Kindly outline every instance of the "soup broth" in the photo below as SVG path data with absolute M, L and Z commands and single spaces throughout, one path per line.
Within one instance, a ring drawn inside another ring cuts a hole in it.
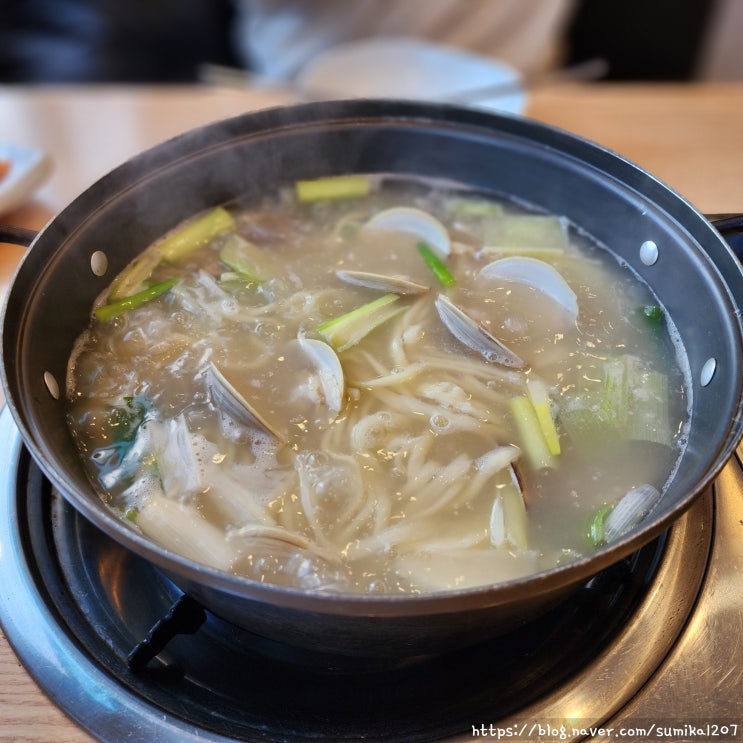
M 259 581 L 318 591 L 397 594 L 467 588 L 514 579 L 576 559 L 636 525 L 659 500 L 683 448 L 687 412 L 682 355 L 669 322 L 648 287 L 606 250 L 556 216 L 539 214 L 513 202 L 443 184 L 380 176 L 361 176 L 302 183 L 259 204 L 234 203 L 194 217 L 151 245 L 103 292 L 70 360 L 67 385 L 70 427 L 96 487 L 109 505 L 145 535 L 187 558 Z

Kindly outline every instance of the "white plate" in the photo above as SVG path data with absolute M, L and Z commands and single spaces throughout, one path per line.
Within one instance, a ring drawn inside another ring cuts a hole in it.
M 10 168 L 4 177 L 0 178 L 0 215 L 6 214 L 23 204 L 46 179 L 51 171 L 51 162 L 47 154 L 41 151 L 0 142 L 0 161 L 10 160 Z
M 480 98 L 469 106 L 521 114 L 525 108 L 527 96 L 520 84 L 521 78 L 516 70 L 500 61 L 448 46 L 410 38 L 371 38 L 352 42 L 330 49 L 314 57 L 299 74 L 296 81 L 299 90 L 304 98 L 311 100 L 339 98 L 382 98 L 445 101 L 451 96 L 492 85 L 513 83 L 514 87 L 503 94 Z

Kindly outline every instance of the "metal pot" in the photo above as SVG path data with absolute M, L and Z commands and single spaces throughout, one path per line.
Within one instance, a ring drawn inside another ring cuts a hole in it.
M 51 481 L 76 509 L 111 537 L 161 567 L 181 589 L 224 618 L 261 635 L 310 648 L 347 654 L 399 656 L 437 651 L 477 641 L 541 612 L 598 572 L 656 537 L 684 512 L 720 471 L 743 433 L 742 325 L 743 273 L 730 248 L 706 218 L 654 177 L 613 153 L 567 133 L 532 121 L 446 106 L 385 101 L 354 101 L 313 104 L 267 110 L 217 123 L 180 136 L 126 162 L 83 193 L 35 237 L 15 277 L 4 307 L 2 347 L 3 383 L 11 412 L 33 457 Z M 482 189 L 511 196 L 567 218 L 610 248 L 650 285 L 680 333 L 692 370 L 692 423 L 687 446 L 671 486 L 651 518 L 617 542 L 571 564 L 529 577 L 488 587 L 424 596 L 322 596 L 253 582 L 197 565 L 152 543 L 109 511 L 89 483 L 65 422 L 64 383 L 72 343 L 87 324 L 94 298 L 131 259 L 164 231 L 195 212 L 245 194 L 261 194 L 299 179 L 351 172 L 393 172 L 451 179 Z M 106 254 L 108 267 L 102 276 L 94 253 Z

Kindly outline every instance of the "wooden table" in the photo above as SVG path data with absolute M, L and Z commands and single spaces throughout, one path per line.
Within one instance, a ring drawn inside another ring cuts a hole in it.
M 38 229 L 82 190 L 119 163 L 146 148 L 187 129 L 250 110 L 287 102 L 286 94 L 276 91 L 210 89 L 203 87 L 142 88 L 119 87 L 51 88 L 0 87 L 0 140 L 47 150 L 56 164 L 53 175 L 28 204 L 11 214 L 0 215 L 0 221 Z M 585 86 L 567 85 L 534 91 L 527 115 L 592 139 L 646 168 L 706 213 L 743 212 L 743 84 L 642 85 L 634 84 L 597 84 Z M 18 662 L 4 637 L 0 634 L 0 741 L 77 743 L 91 738 L 48 701 Z M 0 244 L 0 297 L 4 294 L 23 249 Z

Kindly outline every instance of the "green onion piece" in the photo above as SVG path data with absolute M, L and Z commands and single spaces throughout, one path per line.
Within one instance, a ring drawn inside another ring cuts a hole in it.
M 147 302 L 158 297 L 166 292 L 177 283 L 178 279 L 173 278 L 153 285 L 135 294 L 100 307 L 94 310 L 94 316 L 99 320 L 103 322 L 107 322 L 129 310 L 138 307 Z
M 604 532 L 606 520 L 613 509 L 613 505 L 605 505 L 596 511 L 589 523 L 586 535 L 588 541 L 592 546 L 597 547 L 604 542 Z
M 554 458 L 550 452 L 541 430 L 537 416 L 529 399 L 525 396 L 519 396 L 511 399 L 510 405 L 517 427 L 520 441 L 533 468 L 539 469 L 554 467 Z
M 238 235 L 234 234 L 229 237 L 220 251 L 219 259 L 235 273 L 245 280 L 257 282 L 265 281 L 269 277 L 260 265 L 264 258 L 264 251 Z
M 648 321 L 649 324 L 654 325 L 659 325 L 663 319 L 663 309 L 658 305 L 645 305 L 640 308 L 639 311 L 643 318 Z
M 133 441 L 139 428 L 144 421 L 152 406 L 149 399 L 140 395 L 123 397 L 124 405 L 113 407 L 106 421 L 106 434 L 115 444 Z
M 371 189 L 371 181 L 367 175 L 341 175 L 309 180 L 296 180 L 295 189 L 298 200 L 303 203 L 324 200 L 362 197 L 368 195 Z
M 444 263 L 433 251 L 429 246 L 422 242 L 418 242 L 417 248 L 423 259 L 428 267 L 442 286 L 446 287 L 451 286 L 456 283 L 456 280 Z
M 124 515 L 126 519 L 134 523 L 136 523 L 139 514 L 139 510 L 136 506 L 132 506 L 127 508 Z
M 398 294 L 388 293 L 377 299 L 340 316 L 321 323 L 317 328 L 318 332 L 337 352 L 341 352 L 355 345 L 373 330 L 400 312 L 405 308 L 392 305 L 400 298 Z
M 143 290 L 147 287 L 146 281 L 162 260 L 162 255 L 158 249 L 148 249 L 135 258 L 119 275 L 115 280 L 109 297 L 111 301 L 122 299 Z
M 165 236 L 158 246 L 162 259 L 169 261 L 174 261 L 184 257 L 204 245 L 216 236 L 234 229 L 235 223 L 233 215 L 223 207 L 217 207 L 206 214 L 188 223 Z
M 241 283 L 247 285 L 255 282 L 254 279 L 241 273 L 234 271 L 221 272 L 219 279 L 220 283 L 234 283 L 232 282 Z
M 448 213 L 452 216 L 500 218 L 503 214 L 503 206 L 498 202 L 485 199 L 477 199 L 458 198 L 448 200 L 445 205 Z

